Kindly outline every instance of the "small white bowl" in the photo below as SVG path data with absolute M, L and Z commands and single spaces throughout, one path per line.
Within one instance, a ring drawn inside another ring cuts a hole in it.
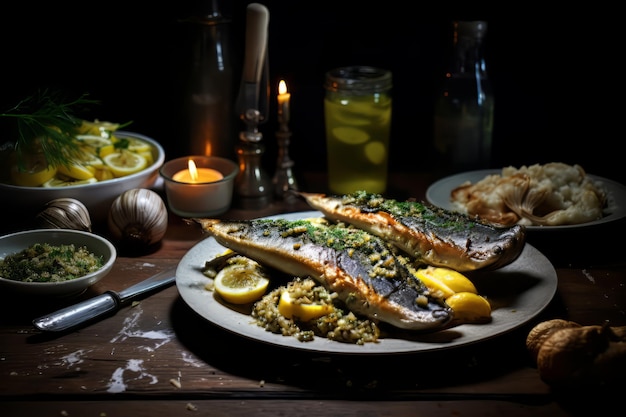
M 106 239 L 94 233 L 68 229 L 36 229 L 0 236 L 0 259 L 21 251 L 37 243 L 46 243 L 57 246 L 59 245 L 74 244 L 76 248 L 84 246 L 91 252 L 103 258 L 103 266 L 99 270 L 75 279 L 59 282 L 23 282 L 0 277 L 0 290 L 35 296 L 58 297 L 77 295 L 83 292 L 89 287 L 104 278 L 111 270 L 116 260 L 117 253 L 113 244 Z
M 134 188 L 152 188 L 159 176 L 158 171 L 165 159 L 165 153 L 163 147 L 153 139 L 135 132 L 116 131 L 115 135 L 120 138 L 136 137 L 151 144 L 154 163 L 142 171 L 127 176 L 89 184 L 50 188 L 42 187 L 29 187 L 0 183 L 0 200 L 9 202 L 8 207 L 12 214 L 24 219 L 35 216 L 49 201 L 59 198 L 73 198 L 82 202 L 90 212 L 91 219 L 96 222 L 106 220 L 112 202 L 124 191 Z

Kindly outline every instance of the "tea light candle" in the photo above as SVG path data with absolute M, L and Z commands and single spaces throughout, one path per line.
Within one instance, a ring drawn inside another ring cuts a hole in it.
M 239 172 L 239 166 L 233 161 L 224 158 L 209 156 L 195 156 L 191 157 L 182 157 L 166 162 L 159 171 L 163 179 L 169 210 L 181 217 L 201 217 L 217 215 L 225 212 L 230 208 L 235 178 Z
M 190 159 L 188 162 L 188 170 L 182 170 L 174 174 L 172 178 L 176 181 L 188 183 L 192 184 L 214 182 L 219 180 L 223 178 L 223 176 L 219 171 L 209 168 L 197 168 L 193 160 Z
M 287 89 L 286 83 L 284 80 L 280 80 L 279 84 L 277 100 L 278 100 L 278 120 L 280 124 L 287 124 L 289 121 L 289 110 L 290 94 Z

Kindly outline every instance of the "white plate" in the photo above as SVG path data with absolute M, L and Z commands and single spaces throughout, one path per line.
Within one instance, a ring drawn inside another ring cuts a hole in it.
M 594 180 L 602 183 L 608 194 L 608 202 L 607 207 L 604 211 L 604 217 L 598 220 L 574 225 L 544 226 L 527 226 L 526 229 L 532 231 L 556 231 L 594 226 L 618 220 L 626 216 L 626 187 L 619 183 L 605 178 L 587 174 L 587 176 Z M 453 206 L 450 200 L 452 190 L 464 183 L 468 181 L 474 184 L 486 177 L 488 175 L 501 174 L 502 171 L 497 169 L 492 169 L 488 170 L 482 170 L 472 171 L 456 174 L 439 180 L 430 185 L 426 193 L 426 200 L 433 205 L 449 210 L 454 210 Z
M 205 289 L 205 285 L 211 280 L 200 272 L 207 261 L 222 253 L 226 249 L 209 236 L 197 244 L 184 255 L 177 268 L 176 285 L 183 300 L 198 314 L 213 324 L 238 335 L 264 343 L 307 351 L 348 354 L 383 354 L 437 351 L 467 345 L 486 340 L 518 328 L 538 315 L 551 301 L 557 289 L 557 277 L 555 269 L 547 258 L 535 248 L 527 243 L 519 259 L 498 271 L 468 274 L 481 294 L 487 296 L 492 304 L 492 322 L 488 324 L 461 325 L 451 329 L 424 335 L 409 332 L 399 331 L 388 334 L 377 343 L 357 345 L 333 341 L 320 337 L 308 342 L 302 342 L 293 337 L 274 334 L 254 324 L 249 312 L 250 308 L 237 308 L 224 303 L 212 292 Z M 297 219 L 322 216 L 317 210 L 269 217 L 276 218 Z

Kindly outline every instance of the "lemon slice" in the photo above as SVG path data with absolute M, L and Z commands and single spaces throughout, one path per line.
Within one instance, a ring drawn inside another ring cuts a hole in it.
M 142 156 L 146 159 L 147 166 L 149 166 L 153 164 L 155 160 L 154 161 L 154 157 L 152 151 L 143 151 L 137 153 Z
M 88 146 L 92 148 L 97 148 L 105 146 L 112 145 L 111 139 L 97 135 L 77 135 L 76 138 L 81 145 Z
M 42 187 L 50 188 L 59 187 L 71 186 L 88 184 L 95 183 L 99 180 L 94 177 L 84 180 L 78 180 L 65 177 L 55 177 L 44 183 Z
M 78 130 L 81 134 L 92 135 L 96 136 L 109 137 L 110 133 L 118 129 L 120 124 L 103 121 L 96 120 L 92 121 L 83 120 L 81 125 Z
M 253 302 L 261 298 L 265 293 L 269 284 L 269 280 L 258 263 L 241 256 L 237 256 L 229 260 L 229 265 L 220 270 L 217 274 L 214 280 L 214 289 L 225 301 L 235 304 L 245 304 Z
M 416 275 L 429 289 L 441 291 L 445 299 L 459 292 L 467 292 L 476 294 L 477 291 L 473 283 L 464 275 L 454 270 L 447 268 L 429 266 L 416 271 Z
M 139 153 L 146 152 L 150 152 L 151 150 L 151 145 L 146 142 L 142 140 L 136 138 L 130 137 L 125 138 L 129 141 L 129 144 L 128 149 L 133 152 Z
M 314 304 L 296 303 L 291 297 L 289 291 L 282 291 L 278 306 L 278 310 L 280 314 L 287 318 L 293 318 L 304 322 L 324 316 L 332 312 L 333 306 L 326 304 Z
M 152 148 L 149 143 L 141 139 L 134 137 L 120 137 L 113 135 L 111 139 L 115 145 L 119 148 L 128 150 L 134 152 L 138 153 L 145 152 L 151 152 Z
M 364 151 L 367 159 L 376 166 L 382 163 L 386 160 L 386 150 L 384 144 L 381 142 L 375 141 L 377 142 L 368 143 L 365 147 Z
M 351 127 L 337 127 L 332 130 L 334 136 L 340 141 L 344 143 L 352 145 L 356 145 L 364 143 L 368 141 L 370 137 L 366 131 L 358 129 Z
M 95 178 L 99 181 L 103 181 L 115 178 L 111 169 L 107 166 L 104 165 L 99 167 L 94 167 L 94 178 Z
M 127 150 L 122 150 L 121 152 L 117 152 L 106 155 L 103 159 L 104 163 L 108 166 L 115 177 L 121 177 L 136 173 L 142 170 L 148 166 L 146 158 L 142 155 L 131 152 Z
M 97 156 L 94 152 L 87 151 L 83 147 L 83 151 L 79 158 L 76 159 L 77 163 L 92 171 L 93 173 L 92 167 L 101 167 L 105 165 L 101 158 Z
M 90 179 L 94 177 L 94 173 L 87 166 L 80 163 L 75 162 L 68 165 L 59 165 L 57 168 L 58 173 L 77 180 L 86 180 Z
M 485 323 L 491 321 L 491 307 L 487 299 L 474 293 L 468 292 L 458 292 L 450 297 L 446 298 L 445 302 L 454 311 L 454 320 L 464 323 Z

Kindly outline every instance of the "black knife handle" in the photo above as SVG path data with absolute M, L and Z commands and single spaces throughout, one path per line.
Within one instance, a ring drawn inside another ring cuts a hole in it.
M 58 332 L 67 330 L 109 313 L 117 311 L 121 305 L 121 301 L 119 295 L 113 291 L 107 291 L 100 295 L 49 314 L 33 320 L 33 325 L 38 329 L 44 331 Z

